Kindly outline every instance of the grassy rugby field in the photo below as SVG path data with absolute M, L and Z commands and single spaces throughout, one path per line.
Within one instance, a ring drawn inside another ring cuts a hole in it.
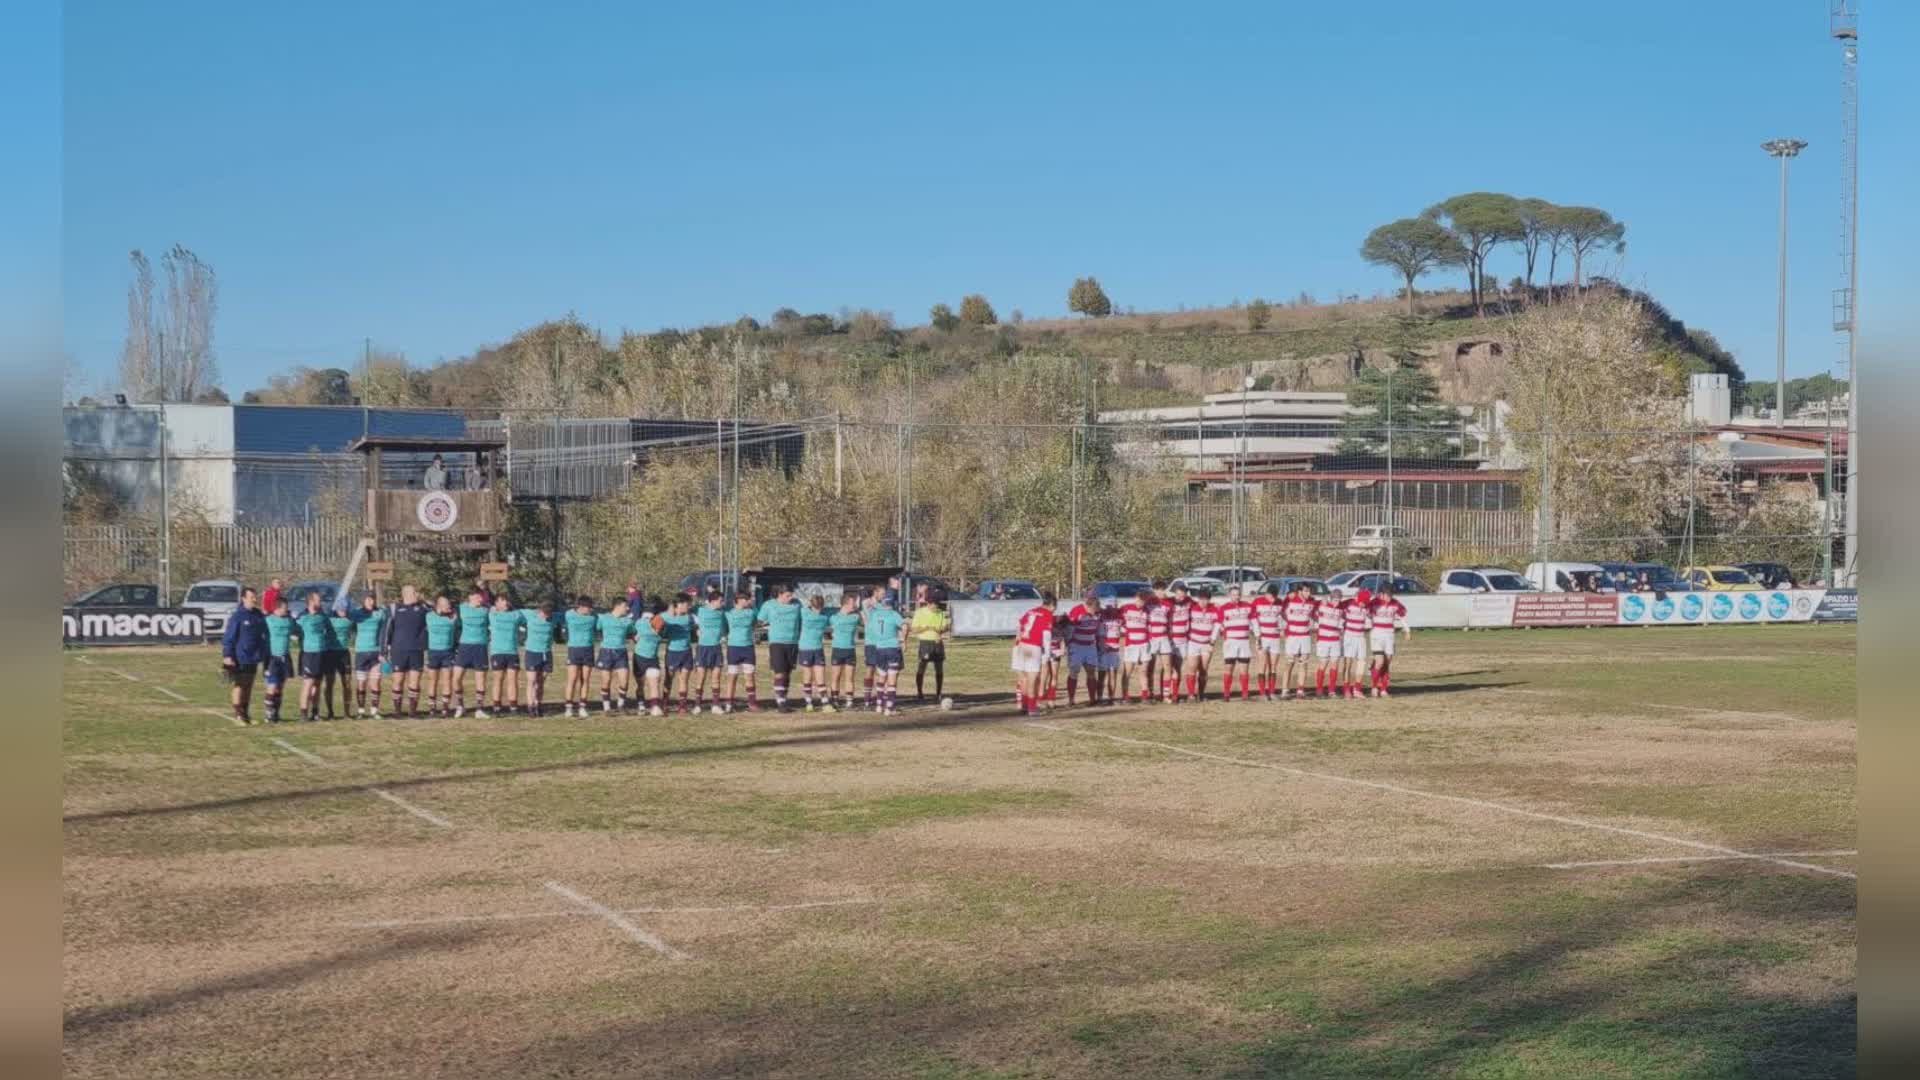
M 1817 1077 L 1852 1075 L 1854 1038 L 1854 629 L 1793 626 L 1417 633 L 1403 648 L 1391 700 L 1064 710 L 1030 724 L 1011 706 L 1004 642 L 956 646 L 948 680 L 962 707 L 832 715 L 339 722 L 240 728 L 227 722 L 212 649 L 96 650 L 65 655 L 65 1059 L 71 1076 L 866 1076 L 940 1078 L 1160 1076 Z

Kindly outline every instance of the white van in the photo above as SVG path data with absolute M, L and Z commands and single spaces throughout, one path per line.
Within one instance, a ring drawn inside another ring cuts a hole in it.
M 1537 589 L 1548 592 L 1614 592 L 1613 584 L 1604 568 L 1597 564 L 1588 562 L 1537 562 L 1528 564 L 1523 576 Z

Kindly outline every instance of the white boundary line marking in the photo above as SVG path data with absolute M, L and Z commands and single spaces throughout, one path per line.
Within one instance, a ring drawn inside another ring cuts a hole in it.
M 1710 861 L 1747 860 L 1770 860 L 1780 858 L 1807 858 L 1856 856 L 1858 852 L 1854 850 L 1832 850 L 1825 851 L 1783 852 L 1743 855 L 1708 855 L 1622 859 L 1539 864 L 1539 868 L 1556 869 L 1560 870 L 1672 863 L 1686 863 Z
M 1763 861 L 1820 874 L 1852 879 L 1858 878 L 1853 872 L 1774 856 L 1754 854 L 1719 845 L 1515 807 L 1480 799 L 1421 790 L 1390 783 L 1360 779 L 1267 762 L 1223 756 L 1158 742 L 1029 721 L 1026 726 L 1059 733 L 1098 738 L 1123 744 L 1156 748 L 1177 754 L 1239 766 L 1277 771 L 1291 775 L 1437 801 L 1447 802 L 1580 828 L 1623 835 L 1690 848 L 1716 855 Z
M 243 727 L 247 726 L 241 719 L 229 713 L 224 713 L 211 707 L 200 707 L 202 711 L 211 716 L 225 720 L 232 725 L 238 727 Z
M 399 807 L 409 813 L 440 828 L 450 829 L 454 827 L 451 821 L 437 814 L 422 808 L 380 787 L 367 785 L 364 790 Z
M 312 764 L 330 767 L 331 763 L 279 737 L 270 737 L 268 741 Z
M 671 946 L 661 939 L 638 926 L 619 912 L 607 907 L 559 882 L 550 880 L 543 885 L 548 891 L 567 899 L 585 911 L 603 919 L 638 942 L 648 946 L 669 959 L 680 960 L 689 959 L 688 955 Z
M 155 690 L 172 698 L 177 701 L 185 702 L 189 700 L 187 697 L 168 687 L 156 685 Z
M 553 918 L 600 917 L 596 911 L 569 909 L 567 910 L 432 917 L 379 920 L 346 924 L 353 929 L 395 929 L 416 926 L 498 921 L 521 921 Z M 767 911 L 778 912 L 842 906 L 872 905 L 880 903 L 878 899 L 842 899 L 763 905 L 744 904 L 683 907 L 639 907 L 611 909 L 622 915 L 649 914 L 687 914 Z

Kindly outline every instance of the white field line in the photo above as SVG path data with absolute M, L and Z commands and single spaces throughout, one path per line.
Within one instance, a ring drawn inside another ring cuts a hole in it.
M 1538 868 L 1557 869 L 1561 870 L 1655 864 L 1737 860 L 1769 860 L 1781 858 L 1813 858 L 1854 856 L 1859 853 L 1853 849 L 1824 851 L 1781 852 L 1741 855 L 1708 855 L 1622 859 L 1539 864 Z
M 268 741 L 312 764 L 325 767 L 331 765 L 331 763 L 279 737 L 270 737 Z
M 168 687 L 155 685 L 154 689 L 160 693 L 167 695 L 177 701 L 185 702 L 189 700 L 186 696 L 179 693 Z
M 425 809 L 377 785 L 363 785 L 362 789 L 439 828 L 450 829 L 454 827 L 451 821 L 441 815 Z M 323 767 L 330 767 L 334 764 L 277 736 L 270 737 L 268 741 L 312 764 Z
M 211 716 L 225 720 L 232 725 L 238 727 L 243 727 L 247 726 L 240 718 L 228 712 L 222 712 L 211 707 L 200 707 L 202 711 Z
M 549 891 L 570 901 L 587 912 L 597 916 L 624 932 L 635 941 L 645 945 L 669 959 L 681 960 L 690 959 L 687 955 L 634 923 L 623 914 L 605 906 L 557 881 L 549 881 L 543 886 Z
M 84 654 L 76 654 L 75 658 L 77 662 L 86 664 L 93 665 L 94 661 L 88 656 Z
M 1354 778 L 1273 763 L 1218 755 L 1158 742 L 1029 721 L 1026 726 L 1059 733 L 1104 739 L 1116 743 L 1154 748 L 1181 755 L 1244 767 L 1264 769 L 1301 777 L 1381 791 L 1417 798 L 1451 803 L 1590 830 L 1605 832 L 1685 847 L 1718 855 L 1763 861 L 1820 874 L 1853 879 L 1858 876 L 1849 871 L 1796 861 L 1784 857 L 1761 855 L 1703 842 L 1526 809 L 1469 797 L 1426 791 L 1389 783 Z
M 396 929 L 417 926 L 499 921 L 519 921 L 555 918 L 600 917 L 599 912 L 583 909 L 378 920 L 347 924 L 351 929 Z M 680 907 L 638 907 L 611 909 L 622 915 L 653 914 L 679 914 L 793 911 L 842 906 L 872 905 L 880 902 L 874 899 L 842 899 L 765 905 L 744 904 Z
M 1757 712 L 1720 708 L 1665 704 L 1646 702 L 1631 702 L 1630 704 L 1645 708 L 1713 715 L 1724 715 L 1778 721 L 1801 722 L 1801 718 L 1790 714 L 1769 712 Z M 1573 692 L 1504 687 L 1494 687 L 1497 693 L 1562 698 L 1575 698 L 1581 696 Z

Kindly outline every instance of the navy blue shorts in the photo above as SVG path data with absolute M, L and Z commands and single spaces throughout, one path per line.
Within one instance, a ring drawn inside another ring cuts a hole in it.
M 799 667 L 806 668 L 822 667 L 826 666 L 825 651 L 820 649 L 799 650 L 797 657 L 797 663 Z
M 660 668 L 659 660 L 654 656 L 635 653 L 632 660 L 632 670 L 635 677 L 639 679 Z
M 589 645 L 570 645 L 567 651 L 567 665 L 575 667 L 591 667 L 594 662 L 594 648 Z
M 831 654 L 833 666 L 839 667 L 843 666 L 848 667 L 855 666 L 855 650 L 851 648 L 834 648 Z
M 603 671 L 625 670 L 629 665 L 628 654 L 624 648 L 601 648 L 597 656 L 596 669 Z
M 875 650 L 876 654 L 875 667 L 884 672 L 897 672 L 901 670 L 903 665 L 902 649 L 892 647 L 883 647 Z
M 484 670 L 487 665 L 488 653 L 484 643 L 462 643 L 457 646 L 455 657 L 455 667 L 472 670 Z
M 551 671 L 552 665 L 552 655 L 550 651 L 529 650 L 524 653 L 523 665 L 526 671 L 543 673 Z
M 393 671 L 402 673 L 407 672 L 416 672 L 422 670 L 424 663 L 424 653 L 420 650 L 395 651 L 390 657 Z
M 864 646 L 864 654 L 863 659 L 866 666 L 870 668 L 879 667 L 877 657 L 878 649 L 873 645 L 869 644 Z
M 300 662 L 300 669 L 302 677 L 309 679 L 319 678 L 326 674 L 329 669 L 325 659 L 328 654 L 321 652 L 302 652 Z
M 377 671 L 382 660 L 381 653 L 371 650 L 355 654 L 355 670 L 362 674 L 373 671 Z
M 352 672 L 352 653 L 342 650 L 330 650 L 322 654 L 326 659 L 326 666 L 331 674 L 339 676 L 346 676 Z
M 289 658 L 285 656 L 270 656 L 264 665 L 264 677 L 268 687 L 278 687 L 284 684 L 290 673 L 290 667 Z
M 744 666 L 750 668 L 756 664 L 756 653 L 753 646 L 740 646 L 728 645 L 726 651 L 726 661 L 729 666 Z
M 517 653 L 498 653 L 489 655 L 489 667 L 495 672 L 511 670 L 518 670 L 520 666 L 520 661 Z
M 699 645 L 694 666 L 704 669 L 720 669 L 723 665 L 723 648 L 719 645 Z
M 693 667 L 693 658 L 691 650 L 667 650 L 664 669 L 669 673 L 690 671 Z
M 452 648 L 442 650 L 429 650 L 426 659 L 427 670 L 432 671 L 446 670 L 456 666 L 455 652 Z

